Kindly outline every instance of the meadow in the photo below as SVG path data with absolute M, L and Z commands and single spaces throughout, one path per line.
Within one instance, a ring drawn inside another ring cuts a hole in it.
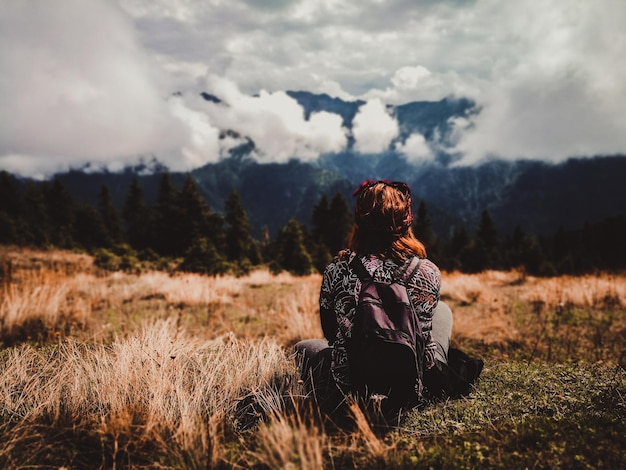
M 301 339 L 322 336 L 317 313 L 321 275 L 300 277 L 257 270 L 244 277 L 225 276 L 213 277 L 145 269 L 132 273 L 105 271 L 95 267 L 89 255 L 58 251 L 45 252 L 3 247 L 0 251 L 0 468 L 571 468 L 626 468 L 626 276 L 602 273 L 573 277 L 536 278 L 517 271 L 487 271 L 479 274 L 443 273 L 442 298 L 451 305 L 455 318 L 453 344 L 485 360 L 485 369 L 475 389 L 468 398 L 440 402 L 410 413 L 398 428 L 382 430 L 375 428 L 358 407 L 353 407 L 350 423 L 340 427 L 320 416 L 303 393 L 290 348 Z

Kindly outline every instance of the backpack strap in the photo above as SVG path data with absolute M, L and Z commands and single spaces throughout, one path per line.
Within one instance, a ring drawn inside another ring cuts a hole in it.
M 362 283 L 368 281 L 372 280 L 371 276 L 363 264 L 363 263 L 357 254 L 349 264 L 350 268 L 357 274 Z
M 409 263 L 406 269 L 402 275 L 402 281 L 404 285 L 410 278 L 414 272 L 418 269 L 420 264 L 422 260 L 418 256 L 414 256 Z
M 355 272 L 361 281 L 362 282 L 369 281 L 373 280 L 371 276 L 363 264 L 363 263 L 357 254 L 349 264 L 350 268 Z M 411 276 L 418 268 L 421 262 L 421 258 L 414 256 L 408 264 L 401 276 L 402 282 L 404 285 Z

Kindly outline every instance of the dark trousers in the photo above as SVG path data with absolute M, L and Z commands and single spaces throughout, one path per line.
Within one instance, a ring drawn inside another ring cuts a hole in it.
M 340 408 L 344 400 L 344 394 L 335 383 L 331 372 L 332 348 L 325 339 L 309 339 L 301 341 L 294 346 L 294 350 L 299 365 L 300 377 L 303 381 L 306 393 L 315 400 L 322 412 L 331 414 Z

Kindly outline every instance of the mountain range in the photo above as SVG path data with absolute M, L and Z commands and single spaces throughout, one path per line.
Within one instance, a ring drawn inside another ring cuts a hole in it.
M 559 228 L 580 228 L 586 223 L 594 223 L 612 216 L 626 214 L 626 155 L 571 159 L 556 165 L 540 161 L 519 160 L 515 161 L 491 160 L 475 166 L 455 166 L 457 156 L 450 152 L 451 119 L 481 112 L 480 108 L 469 99 L 448 98 L 435 102 L 413 102 L 388 108 L 389 113 L 396 118 L 401 132 L 386 152 L 363 155 L 354 150 L 352 141 L 343 152 L 321 155 L 317 160 L 305 162 L 293 159 L 285 163 L 260 163 L 253 158 L 254 142 L 245 136 L 238 136 L 246 142 L 230 151 L 230 157 L 190 171 L 199 189 L 214 210 L 221 212 L 226 198 L 233 188 L 238 190 L 257 237 L 265 226 L 273 234 L 292 218 L 308 224 L 314 206 L 325 193 L 331 199 L 338 191 L 351 201 L 351 192 L 363 179 L 385 179 L 406 181 L 411 186 L 415 201 L 423 200 L 426 204 L 436 232 L 443 236 L 449 235 L 454 227 L 462 224 L 471 229 L 478 225 L 482 210 L 488 210 L 501 233 L 510 233 L 518 224 L 528 233 L 552 234 Z M 118 206 L 122 206 L 132 177 L 138 175 L 148 203 L 155 201 L 161 169 L 158 163 L 151 173 L 144 167 L 129 168 L 119 173 L 105 172 L 87 173 L 76 170 L 57 175 L 76 199 L 94 204 L 101 184 L 108 185 Z M 327 111 L 340 115 L 346 128 L 351 129 L 355 117 L 363 101 L 346 101 L 326 95 L 299 91 L 287 93 L 302 106 L 307 118 L 314 112 Z M 403 142 L 416 131 L 431 143 L 436 139 L 438 143 L 434 159 L 414 164 L 395 149 L 395 144 Z M 171 173 L 172 181 L 180 187 L 187 174 Z M 219 98 L 203 92 L 204 100 L 219 102 Z M 232 135 L 232 131 L 224 128 L 223 135 Z

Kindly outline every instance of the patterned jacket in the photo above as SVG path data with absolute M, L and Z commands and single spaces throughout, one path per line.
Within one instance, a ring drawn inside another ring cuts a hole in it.
M 321 323 L 324 335 L 333 348 L 331 370 L 336 383 L 345 391 L 350 389 L 347 343 L 350 337 L 357 301 L 361 286 L 358 276 L 350 269 L 349 264 L 356 254 L 347 250 L 340 253 L 325 269 L 320 294 L 320 309 Z M 434 365 L 435 344 L 431 337 L 433 313 L 439 299 L 441 280 L 441 274 L 436 265 L 425 258 L 408 280 L 406 286 L 410 299 L 419 319 L 426 346 L 424 362 L 426 370 Z M 401 267 L 394 259 L 382 259 L 374 254 L 360 257 L 374 281 L 390 281 Z

